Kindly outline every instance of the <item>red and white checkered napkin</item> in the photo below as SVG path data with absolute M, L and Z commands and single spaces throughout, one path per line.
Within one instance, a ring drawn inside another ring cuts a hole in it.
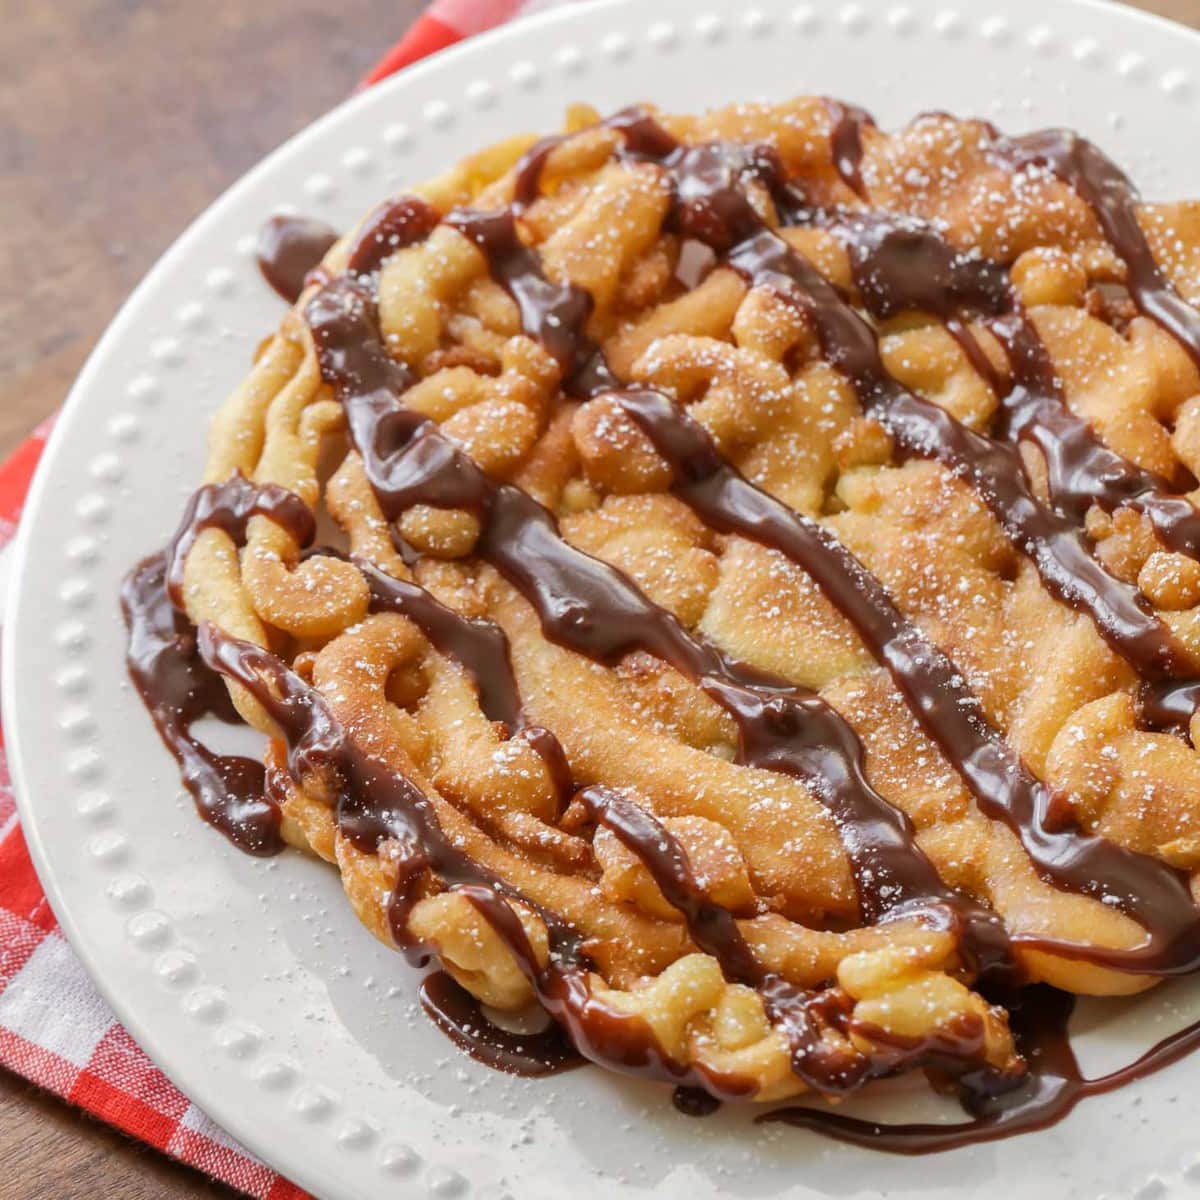
M 116 1021 L 62 935 L 31 864 L 17 817 L 0 733 L 0 1065 L 79 1106 L 100 1119 L 254 1197 L 289 1200 L 306 1194 L 241 1148 L 172 1085 Z M 371 84 L 425 56 L 522 13 L 554 7 L 570 0 L 437 0 L 362 82 Z M 51 423 L 47 420 L 0 468 L 0 587 L 6 582 L 7 551 Z

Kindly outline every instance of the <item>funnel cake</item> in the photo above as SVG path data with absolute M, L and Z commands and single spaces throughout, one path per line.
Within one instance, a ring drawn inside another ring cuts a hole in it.
M 877 1147 L 915 1153 L 1048 1124 L 1086 1095 L 1174 1059 L 1198 1038 L 1188 1029 L 1114 1076 L 1082 1080 L 1064 1034 L 1074 995 L 1128 995 L 1200 966 L 1193 872 L 1200 863 L 1200 762 L 1193 747 L 1200 682 L 1200 374 L 1200 207 L 1146 204 L 1093 145 L 1060 130 L 1009 139 L 988 125 L 934 114 L 890 135 L 854 106 L 805 98 L 684 116 L 572 109 L 562 135 L 503 141 L 377 209 L 346 235 L 276 217 L 264 242 L 265 272 L 295 303 L 211 425 L 206 473 L 170 547 L 133 570 L 124 591 L 132 673 L 203 815 L 251 853 L 299 846 L 334 864 L 362 923 L 417 964 L 438 961 L 422 992 L 434 1020 L 480 1059 L 529 1075 L 590 1061 L 678 1085 L 680 1107 L 701 1112 L 715 1099 L 811 1099 L 766 1115 Z M 971 1119 L 946 1127 L 860 1123 L 820 1104 L 914 1069 L 959 1094 Z M 214 755 L 190 730 L 202 715 L 243 720 L 269 737 L 264 762 Z M 485 1013 L 541 1005 L 552 1022 L 539 1034 L 512 1034 Z M 313 544 L 318 521 L 340 531 L 337 544 Z

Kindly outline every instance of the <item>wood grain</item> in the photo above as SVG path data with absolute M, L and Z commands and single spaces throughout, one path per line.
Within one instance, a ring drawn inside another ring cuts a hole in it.
M 0 55 L 0 276 L 7 286 L 0 290 L 0 454 L 5 454 L 61 401 L 91 347 L 121 302 L 176 234 L 224 188 L 267 152 L 340 99 L 422 8 L 422 0 L 232 0 L 148 5 L 132 0 L 61 0 L 53 4 L 4 4 Z M 0 1072 L 0 1200 L 95 1199 L 144 1200 L 234 1194 Z M 1141 0 L 1137 6 L 1200 27 L 1200 0 Z

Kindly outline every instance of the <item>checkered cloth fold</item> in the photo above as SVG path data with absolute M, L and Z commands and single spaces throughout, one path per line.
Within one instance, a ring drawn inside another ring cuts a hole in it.
M 17 817 L 0 734 L 0 1064 L 140 1140 L 252 1196 L 274 1200 L 301 1198 L 306 1194 L 251 1155 L 228 1136 L 169 1082 L 115 1019 L 61 933 L 32 866 Z M 429 54 L 521 14 L 556 6 L 569 0 L 435 0 L 402 40 L 389 51 L 363 81 L 366 86 Z M 0 588 L 6 584 L 8 550 L 52 419 L 37 429 L 0 468 Z

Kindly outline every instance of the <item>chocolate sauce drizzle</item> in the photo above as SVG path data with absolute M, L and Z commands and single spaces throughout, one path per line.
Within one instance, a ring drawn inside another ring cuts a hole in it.
M 521 242 L 516 232 L 515 218 L 509 210 L 492 213 L 458 210 L 448 215 L 447 224 L 463 233 L 483 251 L 493 277 L 509 291 L 518 305 L 524 330 L 543 344 L 558 362 L 565 376 L 571 376 L 578 366 L 580 343 L 577 334 L 591 312 L 591 297 L 581 289 L 555 283 L 546 278 L 534 253 Z
M 1137 589 L 1110 574 L 1093 558 L 1082 532 L 1068 517 L 1038 501 L 1029 484 L 1017 446 L 972 431 L 934 403 L 909 392 L 884 370 L 874 331 L 809 263 L 777 234 L 764 227 L 739 191 L 723 191 L 740 230 L 752 230 L 751 217 L 761 226 L 743 238 L 727 256 L 727 262 L 755 284 L 773 286 L 796 296 L 813 320 L 826 358 L 849 379 L 866 413 L 876 417 L 902 449 L 919 457 L 933 458 L 972 485 L 1012 540 L 1032 561 L 1050 594 L 1090 616 L 1103 638 L 1145 678 L 1159 679 L 1186 675 L 1191 669 L 1189 657 L 1166 626 L 1150 611 Z
M 872 1079 L 923 1064 L 945 1066 L 961 1077 L 976 1071 L 987 1077 L 989 1094 L 998 1094 L 1020 1083 L 1020 1077 L 1006 1078 L 983 1066 L 978 1028 L 964 1029 L 961 1039 L 930 1038 L 904 1047 L 901 1055 L 862 1053 L 849 1041 L 835 1042 L 825 1036 L 826 1026 L 842 1034 L 867 1032 L 850 1019 L 850 999 L 837 989 L 811 990 L 800 988 L 765 968 L 743 936 L 731 911 L 710 899 L 695 879 L 685 850 L 650 813 L 612 789 L 597 787 L 582 790 L 577 797 L 594 821 L 605 826 L 638 857 L 669 904 L 682 914 L 694 944 L 717 961 L 727 979 L 759 990 L 768 1019 L 789 1038 L 794 1074 L 824 1094 L 847 1094 Z
M 638 648 L 657 656 L 697 683 L 733 715 L 741 732 L 740 761 L 804 778 L 835 815 L 858 885 L 864 916 L 873 921 L 888 915 L 916 915 L 961 930 L 965 953 L 981 972 L 1010 973 L 1006 940 L 999 919 L 947 888 L 917 846 L 910 821 L 869 787 L 863 770 L 861 745 L 850 726 L 815 694 L 729 661 L 713 647 L 689 635 L 670 613 L 651 602 L 619 571 L 573 548 L 560 537 L 552 515 L 524 492 L 492 481 L 428 419 L 403 407 L 399 394 L 409 376 L 387 354 L 375 322 L 371 297 L 357 284 L 345 279 L 324 287 L 306 308 L 323 375 L 345 407 L 352 437 L 384 515 L 393 520 L 413 502 L 467 508 L 480 515 L 481 530 L 474 554 L 495 567 L 533 605 L 550 640 L 611 665 Z M 800 992 L 781 980 L 759 978 L 772 1015 L 789 1033 L 797 1072 L 820 1091 L 832 1092 L 860 1086 L 877 1068 L 872 1059 L 828 1061 L 820 1031 L 831 999 Z
M 856 287 L 867 310 L 878 319 L 917 309 L 942 319 L 1002 403 L 992 437 L 1001 441 L 1031 440 L 1042 451 L 1047 467 L 1048 488 L 1054 507 L 1080 525 L 1093 503 L 1109 514 L 1122 506 L 1145 513 L 1168 549 L 1200 558 L 1200 514 L 1189 501 L 1170 492 L 1196 486 L 1189 476 L 1172 488 L 1172 482 L 1121 457 L 1103 443 L 1089 424 L 1070 411 L 1043 344 L 1009 283 L 1007 272 L 1000 264 L 957 251 L 927 224 L 883 213 L 843 213 L 814 210 L 801 205 L 788 210 L 790 220 L 827 226 L 846 246 Z M 1014 384 L 1007 389 L 962 321 L 982 317 L 1007 351 Z
M 723 261 L 756 285 L 772 286 L 801 303 L 814 322 L 826 358 L 849 378 L 865 411 L 879 419 L 904 451 L 935 459 L 972 484 L 1018 548 L 1031 557 L 1048 592 L 1090 616 L 1103 638 L 1145 678 L 1157 680 L 1189 675 L 1190 659 L 1166 625 L 1151 612 L 1136 589 L 1110 574 L 1093 558 L 1082 531 L 1066 514 L 1041 504 L 1031 490 L 1016 444 L 975 433 L 935 404 L 906 390 L 884 370 L 875 333 L 814 267 L 768 227 L 750 203 L 740 183 L 749 176 L 761 180 L 793 202 L 772 151 L 725 144 L 679 145 L 663 130 L 653 140 L 644 133 L 649 117 L 640 117 L 637 143 L 626 151 L 637 159 L 659 161 L 667 171 L 675 191 L 674 220 L 681 232 L 725 253 Z M 942 253 L 928 265 L 896 238 L 880 241 L 873 259 L 859 263 L 868 294 L 886 310 L 901 290 L 920 289 L 918 299 L 947 309 L 960 290 L 995 307 L 1001 287 L 996 270 L 972 274 Z M 1162 495 L 1148 501 L 1147 511 L 1186 538 L 1195 534 L 1191 505 Z M 1045 384 L 1045 356 L 1034 351 L 1036 336 L 1028 325 L 1014 339 L 1031 374 L 1012 398 L 1015 409 L 1036 392 L 1027 385 L 1032 377 Z M 1062 400 L 1041 388 L 1037 410 L 1054 409 L 1070 420 Z M 1132 486 L 1161 490 L 1162 480 L 1140 477 Z M 905 285 L 899 265 L 910 267 L 913 280 Z M 916 246 L 930 250 L 931 243 L 922 239 Z M 1122 462 L 1109 452 L 1108 465 Z
M 244 544 L 249 520 L 256 515 L 268 517 L 287 531 L 299 547 L 307 546 L 315 534 L 315 520 L 309 507 L 295 494 L 276 484 L 257 485 L 249 481 L 238 470 L 230 478 L 220 483 L 204 485 L 192 495 L 176 533 L 168 546 L 166 582 L 169 599 L 179 609 L 183 608 L 184 569 L 187 557 L 199 535 L 207 529 L 220 528 L 239 546 Z
M 1138 711 L 1142 724 L 1151 729 L 1160 730 L 1172 730 L 1183 733 L 1187 733 L 1192 718 L 1200 707 L 1200 680 L 1186 683 L 1144 684 L 1138 690 Z
M 485 254 L 492 277 L 502 284 L 517 304 L 525 333 L 539 341 L 559 364 L 571 394 L 592 394 L 616 385 L 616 380 L 583 329 L 594 305 L 591 296 L 584 289 L 568 284 L 558 284 L 546 278 L 536 253 L 524 245 L 517 234 L 515 217 L 511 211 L 487 212 L 459 209 L 448 215 L 447 223 L 470 239 Z M 536 158 L 525 170 L 540 163 Z
M 642 107 L 634 105 L 625 108 L 589 127 L 593 129 L 609 129 L 621 133 L 626 151 L 652 158 L 661 158 L 671 153 L 678 144 L 672 135 Z M 576 134 L 560 133 L 541 138 L 523 154 L 514 168 L 512 212 L 519 217 L 539 197 L 544 166 L 552 152 Z
M 261 228 L 256 245 L 256 259 L 261 273 L 268 284 L 288 303 L 295 303 L 304 289 L 309 276 L 338 238 L 338 232 L 322 221 L 288 214 L 278 214 L 268 219 Z
M 725 657 L 645 597 L 624 575 L 563 541 L 551 513 L 517 488 L 491 480 L 430 421 L 402 405 L 413 372 L 387 355 L 375 318 L 374 279 L 387 255 L 428 235 L 440 219 L 424 202 L 408 196 L 377 209 L 351 246 L 347 275 L 323 283 L 306 307 L 323 376 L 341 401 L 373 491 L 389 521 L 415 503 L 474 511 L 482 527 L 475 554 L 495 567 L 536 610 L 548 639 L 608 665 L 637 649 L 666 661 L 725 708 L 739 727 L 739 762 L 801 777 L 833 814 L 852 866 L 865 921 L 917 918 L 954 929 L 981 987 L 1001 990 L 1030 1073 L 1025 1080 L 986 1068 L 978 1021 L 911 1045 L 853 1025 L 850 1002 L 835 987 L 809 993 L 765 970 L 729 911 L 705 897 L 680 846 L 648 812 L 611 789 L 585 788 L 577 800 L 639 857 L 699 948 L 716 958 L 727 978 L 759 989 L 770 1019 L 789 1037 L 795 1072 L 821 1093 L 842 1094 L 886 1073 L 932 1065 L 956 1078 L 971 1121 L 961 1126 L 882 1126 L 819 1110 L 790 1108 L 762 1117 L 806 1126 L 870 1147 L 917 1154 L 1041 1127 L 1062 1117 L 1081 1099 L 1168 1064 L 1200 1042 L 1196 1027 L 1166 1039 L 1128 1069 L 1084 1081 L 1065 1035 L 1073 999 L 1044 987 L 1011 993 L 1020 982 L 1000 920 L 943 884 L 916 844 L 910 820 L 869 786 L 857 734 L 819 695 Z M 631 108 L 602 123 L 622 132 L 626 159 L 659 163 L 673 186 L 672 227 L 718 252 L 727 266 L 799 303 L 812 319 L 826 357 L 849 378 L 865 411 L 881 420 L 903 452 L 934 458 L 971 483 L 1055 596 L 1089 615 L 1102 635 L 1142 676 L 1141 710 L 1146 723 L 1181 729 L 1200 694 L 1183 650 L 1133 589 L 1100 568 L 1078 527 L 1091 504 L 1144 511 L 1167 546 L 1197 556 L 1200 516 L 1159 477 L 1115 456 L 1067 406 L 1042 343 L 999 266 L 957 253 L 927 227 L 870 213 L 804 213 L 770 149 L 680 145 L 647 114 Z M 701 1111 L 694 1097 L 739 1097 L 753 1085 L 672 1063 L 641 1020 L 609 1009 L 590 991 L 579 933 L 461 852 L 442 828 L 428 796 L 354 744 L 319 694 L 266 651 L 205 626 L 197 646 L 178 604 L 183 562 L 201 528 L 219 527 L 240 540 L 252 514 L 278 520 L 304 545 L 313 517 L 295 497 L 234 479 L 198 493 L 170 550 L 135 568 L 123 589 L 131 673 L 205 816 L 256 853 L 278 848 L 278 810 L 264 798 L 260 764 L 212 756 L 189 735 L 198 715 L 232 715 L 214 668 L 248 689 L 284 733 L 291 777 L 330 796 L 341 832 L 364 851 L 389 841 L 402 849 L 389 914 L 395 940 L 415 963 L 430 957 L 407 933 L 407 911 L 437 881 L 463 894 L 504 941 L 557 1026 L 529 1039 L 500 1030 L 444 975 L 427 980 L 422 999 L 448 1034 L 500 1069 L 537 1073 L 567 1066 L 574 1051 L 618 1070 L 676 1082 L 680 1111 Z M 513 218 L 539 196 L 542 167 L 561 137 L 538 142 L 517 167 L 512 212 L 455 212 L 446 220 L 481 248 L 493 275 L 515 297 L 524 328 L 558 359 L 569 395 L 612 395 L 675 470 L 674 491 L 714 529 L 756 539 L 799 563 L 852 623 L 987 814 L 1015 830 L 1042 877 L 1065 889 L 1114 901 L 1148 930 L 1145 944 L 1124 952 L 1020 936 L 1019 944 L 1139 974 L 1180 974 L 1200 967 L 1200 920 L 1181 872 L 1072 828 L 1046 828 L 1051 796 L 989 722 L 955 666 L 898 612 L 880 583 L 824 529 L 753 486 L 719 455 L 705 431 L 661 393 L 622 386 L 585 330 L 593 302 L 582 289 L 548 280 Z M 847 245 L 862 304 L 877 318 L 912 307 L 940 317 L 999 396 L 1002 411 L 990 438 L 973 432 L 887 375 L 873 331 L 840 294 L 759 217 L 742 188 L 751 179 L 768 188 L 790 219 L 826 222 Z M 1200 320 L 1163 278 L 1137 223 L 1132 184 L 1091 143 L 1054 131 L 995 143 L 994 156 L 1018 169 L 1042 163 L 1078 189 L 1127 266 L 1130 293 L 1138 307 L 1173 333 L 1200 365 Z M 401 611 L 475 678 L 482 711 L 543 753 L 565 799 L 573 782 L 554 735 L 525 720 L 502 629 L 452 613 L 421 588 L 361 563 L 376 611 Z M 861 129 L 872 120 L 864 111 L 829 101 L 834 165 L 861 197 Z M 1010 357 L 1014 385 L 1006 390 L 964 322 L 985 319 Z M 1052 504 L 1042 505 L 1030 490 L 1015 443 L 1028 437 L 1044 451 Z M 552 953 L 540 964 L 511 903 L 526 905 L 546 922 Z M 873 1038 L 878 1052 L 832 1051 L 828 1030 Z
M 616 396 L 676 473 L 673 490 L 712 528 L 756 540 L 799 564 L 855 628 L 874 657 L 886 667 L 915 717 L 961 775 L 984 815 L 1005 823 L 1017 836 L 1041 876 L 1058 887 L 1114 903 L 1150 931 L 1147 945 L 1129 952 L 1086 947 L 1086 959 L 1145 973 L 1184 973 L 1200 967 L 1200 915 L 1192 901 L 1185 873 L 1078 830 L 1050 828 L 1051 792 L 1026 767 L 985 714 L 958 667 L 903 617 L 877 579 L 822 526 L 798 514 L 747 481 L 717 451 L 705 429 L 659 394 L 651 391 L 629 391 Z M 1013 941 L 1078 957 L 1082 948 L 1017 934 Z
M 346 267 L 347 273 L 358 276 L 370 276 L 377 273 L 385 259 L 396 251 L 428 236 L 438 224 L 439 219 L 435 211 L 418 198 L 403 196 L 378 205 L 362 224 L 349 250 Z
M 950 254 L 943 242 L 914 270 L 901 270 L 931 246 L 926 234 L 902 240 L 890 229 L 867 256 L 855 242 L 856 282 L 880 315 L 906 307 L 921 307 L 944 317 L 978 363 L 984 357 L 959 322 L 959 311 L 969 305 L 1016 318 L 996 328 L 1013 360 L 1017 385 L 1005 397 L 1010 437 L 1033 436 L 1050 451 L 1051 485 L 1059 511 L 1036 513 L 1042 532 L 1066 540 L 1067 567 L 1078 566 L 1084 547 L 1081 539 L 1061 538 L 1073 531 L 1058 518 L 1063 510 L 1081 520 L 1083 497 L 1110 510 L 1128 502 L 1146 511 L 1172 548 L 1194 548 L 1196 514 L 1187 502 L 1166 495 L 1168 482 L 1128 463 L 1103 447 L 1088 426 L 1068 412 L 1033 326 L 1020 311 L 999 268 Z M 938 670 L 932 679 L 901 675 L 899 682 L 918 718 L 928 716 L 931 699 L 943 701 L 942 719 L 922 722 L 958 765 L 989 814 L 1005 820 L 1020 833 L 1038 868 L 1053 881 L 1090 894 L 1112 895 L 1099 880 L 1119 879 L 1123 906 L 1139 915 L 1152 934 L 1149 944 L 1131 953 L 1088 950 L 1086 958 L 1129 966 L 1141 958 L 1140 970 L 1193 969 L 1200 949 L 1196 915 L 1184 877 L 1160 863 L 1074 831 L 1045 832 L 1049 795 L 992 728 L 979 722 L 977 708 L 951 663 L 936 653 Z M 715 174 L 712 153 L 679 184 L 690 153 L 679 148 L 662 155 L 674 161 L 676 190 L 692 211 L 675 212 L 685 232 L 724 248 L 740 239 L 760 244 L 732 250 L 726 259 L 756 283 L 777 274 L 803 286 L 828 355 L 850 372 L 865 406 L 869 395 L 898 390 L 882 369 L 872 335 L 869 349 L 854 328 L 852 311 L 779 239 L 768 233 L 739 192 L 727 184 L 714 193 L 705 187 Z M 1096 570 L 1098 599 L 1132 614 L 1132 632 L 1103 621 L 1097 623 L 1152 681 L 1161 672 L 1178 670 L 1168 635 L 1160 623 L 1137 616 L 1141 606 L 1131 588 L 1124 597 L 1119 582 Z M 708 458 L 709 481 L 732 470 L 707 449 L 692 444 L 693 457 L 667 454 L 661 429 L 655 445 L 687 482 L 688 500 L 711 525 L 740 532 L 778 547 L 778 537 L 764 538 L 761 505 L 771 499 L 759 493 L 742 523 L 729 523 L 729 508 L 698 507 L 695 491 L 706 475 L 696 464 Z M 1028 1121 L 1035 1110 L 1057 1119 L 1044 1095 L 1005 1108 L 1005 1121 Z M 1030 502 L 1030 493 L 1007 496 L 993 485 L 998 472 L 992 471 L 993 491 L 1013 526 L 1013 500 Z M 655 406 L 660 421 L 670 408 L 663 398 L 644 393 L 624 399 Z M 852 579 L 843 561 L 837 582 L 822 584 L 829 595 Z M 857 605 L 862 592 L 852 586 L 842 592 L 843 609 Z M 954 430 L 972 452 L 980 447 L 964 429 Z M 890 664 L 883 644 L 871 644 L 877 655 Z M 848 613 L 862 633 L 863 613 Z M 795 554 L 790 555 L 811 571 L 811 561 Z M 1069 437 L 1064 451 L 1054 434 Z M 1018 458 L 1014 476 L 1023 480 Z M 714 216 L 720 223 L 714 238 Z M 677 424 L 667 431 L 677 437 Z M 949 680 L 958 686 L 944 691 Z
M 863 155 L 862 132 L 864 127 L 875 127 L 875 122 L 870 113 L 860 107 L 832 98 L 825 98 L 824 103 L 833 124 L 830 136 L 834 165 L 843 182 L 861 199 L 867 199 L 867 194 L 861 171 Z
M 1039 165 L 1049 169 L 1071 186 L 1090 207 L 1103 233 L 1124 264 L 1129 292 L 1140 312 L 1155 321 L 1175 337 L 1200 367 L 1200 315 L 1174 289 L 1159 268 L 1137 218 L 1138 192 L 1124 172 L 1093 143 L 1068 130 L 1050 129 L 1011 139 L 997 137 L 992 151 L 996 158 L 1016 169 Z

